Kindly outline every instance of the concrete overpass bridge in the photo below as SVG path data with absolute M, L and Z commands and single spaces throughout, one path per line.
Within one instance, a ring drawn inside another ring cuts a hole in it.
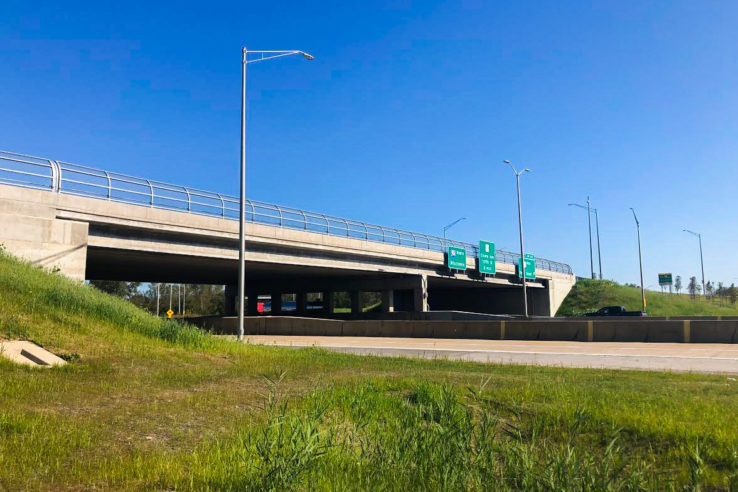
M 0 241 L 11 253 L 79 280 L 92 279 L 182 283 L 205 283 L 225 285 L 227 306 L 232 309 L 236 299 L 238 244 L 238 198 L 226 195 L 129 176 L 65 162 L 0 151 Z M 272 295 L 272 314 L 279 314 L 281 294 L 296 294 L 296 314 L 305 314 L 307 293 L 321 293 L 324 316 L 332 315 L 334 292 L 350 292 L 353 313 L 359 313 L 359 291 L 381 292 L 384 312 L 399 311 L 457 310 L 496 314 L 512 314 L 522 312 L 521 284 L 516 273 L 517 254 L 497 250 L 495 276 L 480 276 L 477 267 L 478 249 L 476 245 L 255 201 L 247 201 L 246 248 L 246 273 L 247 313 L 256 315 L 256 300 L 259 295 Z M 528 282 L 531 314 L 553 315 L 576 280 L 569 265 L 540 258 L 536 260 L 537 280 Z M 450 270 L 445 266 L 444 253 L 450 245 L 467 251 L 467 271 Z

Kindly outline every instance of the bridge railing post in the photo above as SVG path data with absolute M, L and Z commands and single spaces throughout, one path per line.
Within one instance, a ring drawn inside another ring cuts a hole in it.
M 189 191 L 187 187 L 183 187 L 184 190 L 187 196 L 187 211 L 190 212 L 191 212 L 191 196 Z
M 52 191 L 58 193 L 61 189 L 61 172 L 62 174 L 61 167 L 58 161 L 48 160 L 51 170 L 51 180 L 52 178 L 51 187 Z
M 154 189 L 150 181 L 151 180 L 146 179 L 145 181 L 149 187 L 150 193 L 150 207 L 154 207 L 154 199 L 155 195 L 154 193 Z

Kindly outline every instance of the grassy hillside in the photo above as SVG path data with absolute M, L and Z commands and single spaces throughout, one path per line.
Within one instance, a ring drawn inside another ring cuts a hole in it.
M 352 356 L 313 349 L 297 350 L 241 344 L 154 318 L 125 302 L 39 270 L 0 254 L 0 338 L 30 338 L 72 361 L 63 368 L 35 369 L 0 360 L 0 490 L 351 490 L 370 489 L 393 490 L 652 490 L 738 487 L 738 382 L 722 376 L 509 366 Z
M 621 285 L 611 281 L 584 279 L 578 281 L 558 310 L 556 316 L 571 316 L 594 311 L 604 306 L 617 305 L 622 305 L 631 310 L 640 310 L 641 302 L 641 294 L 639 288 Z M 707 300 L 699 296 L 693 300 L 686 294 L 677 295 L 651 291 L 646 291 L 647 314 L 651 316 L 725 315 L 738 316 L 738 304 L 733 305 L 727 300 Z

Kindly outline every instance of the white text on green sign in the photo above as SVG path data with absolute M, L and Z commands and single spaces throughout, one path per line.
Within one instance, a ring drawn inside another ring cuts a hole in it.
M 536 278 L 535 269 L 535 256 L 531 254 L 524 254 L 524 268 L 521 267 L 521 259 L 519 259 L 518 264 L 518 276 L 522 279 L 522 271 L 525 275 L 525 279 L 529 279 L 533 280 Z
M 464 270 L 466 269 L 466 250 L 463 248 L 453 247 L 449 246 L 447 252 L 447 267 L 451 269 Z
M 479 242 L 479 273 L 484 274 L 496 274 L 496 266 L 495 243 L 481 240 Z

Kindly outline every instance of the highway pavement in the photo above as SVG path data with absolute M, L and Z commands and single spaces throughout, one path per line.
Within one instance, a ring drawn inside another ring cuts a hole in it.
M 283 346 L 297 348 L 318 347 L 336 351 L 356 354 L 458 360 L 504 364 L 518 364 L 565 367 L 648 370 L 661 370 L 687 372 L 738 374 L 738 345 L 728 344 L 633 343 L 621 342 L 590 342 L 479 340 L 376 337 L 286 336 L 258 335 L 248 335 L 243 339 L 247 343 Z

